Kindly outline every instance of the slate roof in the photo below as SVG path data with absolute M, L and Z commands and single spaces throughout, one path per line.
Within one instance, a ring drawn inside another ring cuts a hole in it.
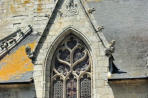
M 33 45 L 34 49 L 36 46 L 36 42 L 39 36 L 38 34 L 30 34 L 17 45 L 12 49 L 11 50 L 6 56 L 1 59 L 0 64 L 1 67 L 0 71 L 4 71 L 5 74 L 4 75 L 6 76 L 1 75 L 1 72 L 0 75 L 0 83 L 12 83 L 27 82 L 31 82 L 33 78 L 33 66 L 34 66 L 29 59 L 27 55 L 26 53 L 25 55 L 25 47 L 32 43 L 35 45 Z M 8 72 L 3 70 L 8 70 L 3 68 L 12 68 L 12 73 L 10 74 L 5 73 L 5 72 Z M 16 52 L 19 51 L 23 54 L 17 54 L 20 52 Z M 20 59 L 17 61 L 15 61 L 15 59 Z M 21 67 L 19 68 L 13 68 L 15 67 Z M 10 66 L 8 65 L 9 63 L 10 65 Z M 12 63 L 14 62 L 15 64 Z M 13 55 L 15 56 L 12 56 Z M 7 60 L 4 60 L 5 59 Z M 20 63 L 21 62 L 23 63 Z M 15 69 L 17 70 L 14 70 Z M 27 70 L 28 69 L 30 70 Z M 2 78 L 4 79 L 1 79 Z
M 103 31 L 104 35 L 107 39 L 108 41 L 115 40 L 116 40 L 115 51 L 113 55 L 115 60 L 114 62 L 115 64 L 118 68 L 127 73 L 119 74 L 114 74 L 112 75 L 112 79 L 123 78 L 136 78 L 147 77 L 148 75 L 148 67 L 146 63 L 147 63 L 148 57 L 147 59 L 148 49 L 148 4 L 147 0 L 102 0 L 98 2 L 90 2 L 88 3 L 91 8 L 94 7 L 96 10 L 94 14 L 95 17 L 99 25 L 103 25 L 105 29 Z

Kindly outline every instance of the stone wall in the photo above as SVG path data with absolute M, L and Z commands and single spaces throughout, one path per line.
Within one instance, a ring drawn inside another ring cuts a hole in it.
M 36 97 L 35 90 L 33 84 L 4 84 L 2 85 L 1 83 L 0 88 L 0 98 L 35 98 Z
M 34 31 L 42 33 L 50 16 L 51 12 L 52 11 L 55 4 L 55 2 L 54 1 L 46 0 L 1 0 L 0 3 L 0 15 L 1 13 L 0 20 L 0 29 L 1 27 L 0 35 L 0 39 L 1 39 L 9 35 L 15 31 L 19 28 L 24 26 L 25 25 L 31 25 L 34 29 Z
M 147 94 L 148 88 L 148 80 L 140 80 L 136 79 L 138 80 L 122 80 L 110 81 L 109 83 L 112 89 L 114 94 L 114 98 L 148 98 L 148 92 Z

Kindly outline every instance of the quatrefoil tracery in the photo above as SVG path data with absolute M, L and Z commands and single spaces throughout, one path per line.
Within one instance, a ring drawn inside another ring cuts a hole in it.
M 89 57 L 89 53 L 86 47 L 87 46 L 84 46 L 83 42 L 76 38 L 74 37 L 76 36 L 70 36 L 62 43 L 61 43 L 59 48 L 58 49 L 56 53 L 57 54 L 55 58 L 55 62 L 54 71 L 56 74 L 61 74 L 65 76 L 72 72 L 78 74 L 79 74 L 88 70 L 89 70 L 90 66 Z

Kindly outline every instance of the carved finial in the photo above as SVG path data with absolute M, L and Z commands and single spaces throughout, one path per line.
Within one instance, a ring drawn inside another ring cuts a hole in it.
M 31 60 L 33 57 L 33 52 L 32 52 L 30 47 L 28 45 L 25 49 L 26 53 Z
M 87 11 L 92 14 L 95 10 L 96 12 L 95 8 L 91 8 Z
M 100 26 L 97 28 L 99 32 L 103 32 L 102 31 L 104 28 L 104 26 Z
M 115 42 L 117 41 L 113 40 L 112 40 L 109 45 L 109 47 L 105 50 L 105 54 L 108 56 L 109 56 L 113 55 L 111 54 L 114 53 L 115 47 Z

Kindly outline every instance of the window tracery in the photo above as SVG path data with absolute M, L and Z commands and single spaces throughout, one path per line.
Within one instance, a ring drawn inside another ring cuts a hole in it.
M 51 70 L 51 79 L 52 83 L 51 88 L 54 90 L 51 90 L 52 96 L 52 98 L 91 98 L 91 68 L 90 55 L 88 50 L 84 43 L 74 35 L 71 34 L 65 38 L 64 41 L 61 42 L 57 48 L 52 61 L 53 67 Z

